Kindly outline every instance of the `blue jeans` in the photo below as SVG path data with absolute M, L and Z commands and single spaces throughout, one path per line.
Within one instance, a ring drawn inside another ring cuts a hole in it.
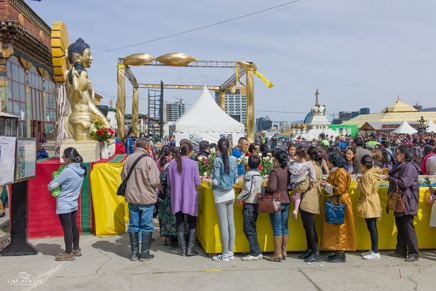
M 277 213 L 272 214 L 272 212 L 270 215 L 270 219 L 273 230 L 273 235 L 276 236 L 288 235 L 289 234 L 288 225 L 288 221 L 290 205 L 289 203 L 282 203 L 281 206 L 281 211 Z
M 137 233 L 139 232 L 144 233 L 150 232 L 148 233 L 154 233 L 153 218 L 154 204 L 147 205 L 143 205 L 128 203 L 129 212 L 129 216 L 128 233 Z
M 254 256 L 258 256 L 262 254 L 258 241 L 256 229 L 256 222 L 258 214 L 257 209 L 257 204 L 250 204 L 246 203 L 242 211 L 243 219 L 243 230 L 246 237 L 249 243 L 250 247 L 250 255 Z

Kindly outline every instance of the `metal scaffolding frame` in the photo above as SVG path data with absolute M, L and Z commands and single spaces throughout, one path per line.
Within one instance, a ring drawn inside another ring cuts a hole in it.
M 145 63 L 138 62 L 138 66 L 154 66 L 200 68 L 214 68 L 235 69 L 235 73 L 230 76 L 222 85 L 206 85 L 207 89 L 220 93 L 220 107 L 225 111 L 225 94 L 227 90 L 233 91 L 236 87 L 236 84 L 242 76 L 246 75 L 246 80 L 245 84 L 240 83 L 247 88 L 247 119 L 246 128 L 248 137 L 254 139 L 254 75 L 256 74 L 268 87 L 272 88 L 272 83 L 258 72 L 256 66 L 253 62 L 205 60 L 195 60 L 183 66 L 169 65 L 161 63 L 155 60 Z M 118 58 L 118 93 L 120 104 L 117 108 L 117 121 L 122 123 L 122 119 L 125 113 L 125 91 L 124 78 L 127 77 L 134 89 L 134 93 L 139 88 L 149 88 L 149 97 L 153 102 L 149 101 L 152 106 L 151 111 L 149 106 L 149 119 L 152 112 L 156 118 L 157 106 L 152 104 L 158 99 L 153 92 L 160 88 L 163 96 L 163 89 L 176 89 L 199 90 L 203 89 L 204 85 L 170 84 L 160 84 L 138 83 L 134 75 L 130 69 L 130 65 L 124 62 L 124 58 Z M 160 111 L 159 118 L 162 128 L 163 120 L 163 98 L 160 98 Z M 142 54 L 137 54 L 138 60 L 145 55 L 145 62 L 150 55 Z M 119 135 L 123 134 L 124 128 L 119 129 Z M 132 112 L 133 117 L 139 113 L 137 112 Z M 136 98 L 133 102 L 138 102 Z M 137 108 L 137 106 L 132 106 L 132 108 Z M 134 65 L 134 62 L 128 62 Z M 136 124 L 132 123 L 133 127 Z

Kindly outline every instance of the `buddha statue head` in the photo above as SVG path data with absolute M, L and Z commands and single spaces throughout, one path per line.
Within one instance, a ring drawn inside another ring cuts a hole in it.
M 76 63 L 77 62 L 81 62 L 85 68 L 90 68 L 92 62 L 92 58 L 91 54 L 90 47 L 87 43 L 85 43 L 83 39 L 79 38 L 73 43 L 68 47 L 68 61 L 72 64 Z

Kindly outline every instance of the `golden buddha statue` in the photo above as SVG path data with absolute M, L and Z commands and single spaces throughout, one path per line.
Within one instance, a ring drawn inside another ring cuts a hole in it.
M 99 121 L 103 127 L 111 128 L 107 119 L 96 106 L 94 102 L 94 98 L 95 96 L 91 81 L 85 68 L 90 68 L 92 61 L 90 46 L 84 42 L 80 37 L 76 42 L 71 44 L 68 49 L 68 62 L 72 65 L 70 70 L 66 72 L 66 83 L 67 97 L 69 101 L 71 109 L 71 112 L 68 117 L 67 128 L 75 141 L 83 141 L 90 140 L 90 134 L 91 126 L 95 121 Z

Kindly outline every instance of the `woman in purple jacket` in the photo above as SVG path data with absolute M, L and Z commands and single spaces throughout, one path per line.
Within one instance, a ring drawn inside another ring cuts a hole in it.
M 395 252 L 388 254 L 389 256 L 405 258 L 405 262 L 413 262 L 419 260 L 419 252 L 417 238 L 414 223 L 414 218 L 417 214 L 418 209 L 419 191 L 419 181 L 418 177 L 419 169 L 413 160 L 413 152 L 408 145 L 400 145 L 396 151 L 396 156 L 398 161 L 397 165 L 393 167 L 386 178 L 390 183 L 390 189 L 395 190 L 397 186 L 403 194 L 403 198 L 406 209 L 406 213 L 400 213 L 394 212 L 395 219 L 397 230 L 397 243 Z
M 201 182 L 197 162 L 190 159 L 194 148 L 190 142 L 184 142 L 180 147 L 179 151 L 176 155 L 175 160 L 171 161 L 168 167 L 168 171 L 167 182 L 170 186 L 171 190 L 171 196 L 172 212 L 176 217 L 176 232 L 182 256 L 193 256 L 198 254 L 194 248 L 196 237 L 196 219 L 198 215 L 198 193 L 196 188 Z M 185 227 L 184 223 L 185 219 L 186 214 L 189 224 L 189 231 L 188 246 L 186 243 L 184 232 Z

